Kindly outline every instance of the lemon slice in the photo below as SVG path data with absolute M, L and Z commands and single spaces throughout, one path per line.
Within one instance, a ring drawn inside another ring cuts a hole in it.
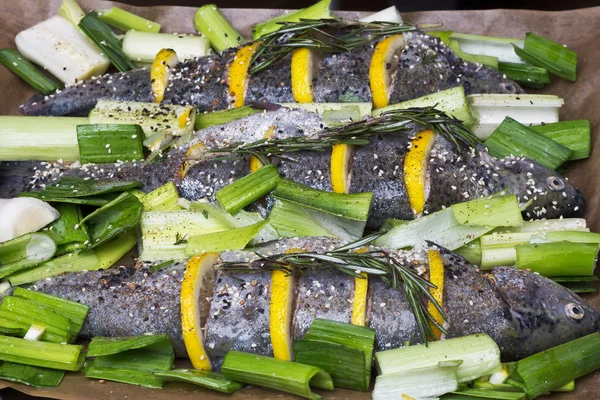
M 426 200 L 428 194 L 427 181 L 427 167 L 431 150 L 435 139 L 435 133 L 430 130 L 425 130 L 420 132 L 412 139 L 410 148 L 408 151 L 404 160 L 404 181 L 410 205 L 415 215 L 419 215 L 423 213 Z
M 180 297 L 182 328 L 183 337 L 187 352 L 194 368 L 202 370 L 210 371 L 212 367 L 203 345 L 202 327 L 208 310 L 203 307 L 204 302 L 199 300 L 212 296 L 212 282 L 214 279 L 214 272 L 213 267 L 217 262 L 219 258 L 219 254 L 215 253 L 205 253 L 205 254 L 192 257 L 187 264 L 181 288 Z
M 404 40 L 403 35 L 399 34 L 388 37 L 377 44 L 372 57 L 370 65 L 369 75 L 372 98 L 374 108 L 386 107 L 389 103 L 389 97 L 392 91 L 392 79 L 396 69 L 399 58 L 397 56 L 400 50 L 404 48 Z
M 365 272 L 360 274 L 365 278 L 355 278 L 355 288 L 352 309 L 351 323 L 355 325 L 361 326 L 365 326 L 366 322 L 366 316 L 368 285 L 368 276 Z
M 340 193 L 348 193 L 350 189 L 351 172 L 354 150 L 354 146 L 346 144 L 338 144 L 333 146 L 330 164 L 331 181 L 333 192 Z
M 355 325 L 361 326 L 365 326 L 366 322 L 366 315 L 368 287 L 368 275 L 364 272 L 360 274 L 364 277 L 362 278 L 355 277 L 355 288 L 353 301 L 352 308 L 351 323 Z M 368 248 L 361 248 L 356 251 L 358 253 L 363 253 L 368 251 Z
M 429 281 L 437 287 L 435 288 L 430 288 L 430 292 L 432 296 L 437 302 L 442 309 L 443 307 L 444 275 L 444 266 L 442 258 L 438 250 L 428 250 L 429 272 Z M 428 304 L 428 311 L 435 321 L 441 326 L 444 321 L 443 317 L 431 301 Z M 435 336 L 439 340 L 441 336 L 441 332 L 435 325 L 430 322 L 430 326 Z
M 171 76 L 171 70 L 178 62 L 178 58 L 176 52 L 171 49 L 161 49 L 156 55 L 151 68 L 151 80 L 152 94 L 155 102 L 159 104 L 163 100 L 165 91 L 168 85 L 170 74 Z M 185 127 L 186 125 L 181 126 L 181 122 L 179 127 Z M 188 116 L 189 118 L 189 111 Z
M 234 59 L 229 68 L 229 90 L 230 96 L 234 99 L 233 104 L 234 108 L 242 107 L 245 102 L 245 96 L 248 83 L 248 72 L 253 55 L 261 44 L 261 42 L 256 42 L 243 47 L 237 51 Z
M 301 103 L 310 103 L 314 102 L 312 79 L 317 75 L 319 68 L 319 57 L 317 52 L 311 49 L 305 48 L 300 48 L 293 51 L 291 61 L 291 71 L 292 93 L 296 102 Z
M 290 328 L 291 327 L 293 294 L 293 275 L 288 275 L 283 271 L 276 270 L 272 272 L 271 281 L 270 321 L 270 331 L 273 354 L 276 359 L 292 361 L 292 344 Z

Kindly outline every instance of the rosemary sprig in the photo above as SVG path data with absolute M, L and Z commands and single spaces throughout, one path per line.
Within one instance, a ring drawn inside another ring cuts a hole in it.
M 448 140 L 459 150 L 464 146 L 476 149 L 482 144 L 470 129 L 463 125 L 461 121 L 449 116 L 433 107 L 424 108 L 411 108 L 403 110 L 391 110 L 376 118 L 372 118 L 333 128 L 327 128 L 312 136 L 303 136 L 275 139 L 262 139 L 252 142 L 237 142 L 225 147 L 208 149 L 208 153 L 227 153 L 231 156 L 239 156 L 254 155 L 262 160 L 270 156 L 301 151 L 324 151 L 338 144 L 367 145 L 371 137 L 386 134 L 392 134 L 413 129 L 415 124 L 424 127 L 428 127 Z
M 379 37 L 401 33 L 416 29 L 409 23 L 400 24 L 388 22 L 372 22 L 368 23 L 337 18 L 330 19 L 310 20 L 303 19 L 297 22 L 281 22 L 282 28 L 261 38 L 262 43 L 252 57 L 250 69 L 250 74 L 254 74 L 263 70 L 290 54 L 294 49 L 299 47 L 315 49 L 322 52 L 332 52 L 336 53 L 347 52 L 366 44 Z
M 279 254 L 267 256 L 256 253 L 258 259 L 245 262 L 224 262 L 216 268 L 230 271 L 265 270 L 280 270 L 292 275 L 296 271 L 302 271 L 321 268 L 334 268 L 357 278 L 362 278 L 361 272 L 377 275 L 393 288 L 399 290 L 403 289 L 417 324 L 421 339 L 424 343 L 436 339 L 429 322 L 436 326 L 442 333 L 447 333 L 444 327 L 437 323 L 429 312 L 423 300 L 425 298 L 429 299 L 446 321 L 446 316 L 436 299 L 431 295 L 429 289 L 437 287 L 426 279 L 422 277 L 409 266 L 404 265 L 390 252 L 380 249 L 364 252 L 352 252 L 355 250 L 371 242 L 382 234 L 377 233 L 325 253 L 308 252 L 302 253 Z

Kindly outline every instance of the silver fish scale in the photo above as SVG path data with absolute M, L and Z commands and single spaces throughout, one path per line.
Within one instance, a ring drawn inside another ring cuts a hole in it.
M 293 336 L 295 340 L 303 337 L 315 318 L 320 318 L 347 323 L 351 323 L 352 311 L 352 305 L 355 290 L 354 277 L 334 270 L 314 270 L 302 274 L 299 279 L 299 283 L 296 295 L 296 306 L 293 323 Z
M 217 271 L 213 295 L 210 306 L 210 311 L 207 321 L 204 342 L 204 347 L 210 361 L 219 368 L 228 350 L 236 350 L 264 355 L 272 356 L 272 350 L 269 321 L 271 278 L 271 271 L 265 271 L 242 273 L 232 273 Z

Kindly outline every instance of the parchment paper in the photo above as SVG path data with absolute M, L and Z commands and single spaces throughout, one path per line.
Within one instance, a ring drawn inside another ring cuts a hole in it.
M 592 124 L 594 149 L 590 160 L 570 164 L 567 176 L 584 194 L 587 201 L 587 218 L 592 231 L 600 232 L 600 141 L 595 135 L 600 127 L 600 7 L 579 10 L 556 12 L 509 10 L 420 12 L 404 14 L 405 18 L 415 23 L 443 23 L 445 28 L 467 33 L 474 33 L 510 37 L 524 37 L 525 32 L 532 31 L 565 44 L 579 54 L 578 80 L 575 84 L 553 77 L 553 83 L 540 93 L 557 94 L 566 100 L 561 110 L 561 119 L 589 119 Z M 96 380 L 86 380 L 82 375 L 68 374 L 58 389 L 34 389 L 21 385 L 0 381 L 0 388 L 10 386 L 33 395 L 64 399 L 184 399 L 201 398 L 210 400 L 223 398 L 240 399 L 286 399 L 295 397 L 254 388 L 247 388 L 231 396 L 222 395 L 185 384 L 170 383 L 162 390 L 147 389 L 111 382 L 101 384 Z M 0 47 L 14 47 L 14 37 L 20 31 L 53 15 L 60 4 L 61 0 L 0 0 Z M 116 5 L 162 24 L 164 32 L 194 33 L 193 19 L 195 8 L 165 6 L 144 8 L 97 0 L 78 0 L 85 11 Z M 18 114 L 18 108 L 33 92 L 6 68 L 0 68 L 0 115 Z M 249 37 L 251 25 L 279 14 L 281 10 L 247 9 L 228 9 L 225 14 L 243 34 Z M 553 394 L 550 399 L 600 399 L 600 371 L 577 381 L 575 393 L 566 394 Z M 327 399 L 370 399 L 369 394 L 337 389 L 334 393 L 319 391 Z M 600 310 L 600 295 L 586 297 L 596 308 Z M 361 14 L 356 12 L 338 13 L 338 15 L 350 18 L 356 18 Z

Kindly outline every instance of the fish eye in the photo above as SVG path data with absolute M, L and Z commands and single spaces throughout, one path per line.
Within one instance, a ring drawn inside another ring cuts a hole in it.
M 565 184 L 563 180 L 562 179 L 555 176 L 551 176 L 547 178 L 547 184 L 549 188 L 553 191 L 559 191 L 564 189 L 565 188 Z
M 575 303 L 570 303 L 565 306 L 565 310 L 568 316 L 573 319 L 578 320 L 582 319 L 585 315 L 584 311 L 582 307 Z

